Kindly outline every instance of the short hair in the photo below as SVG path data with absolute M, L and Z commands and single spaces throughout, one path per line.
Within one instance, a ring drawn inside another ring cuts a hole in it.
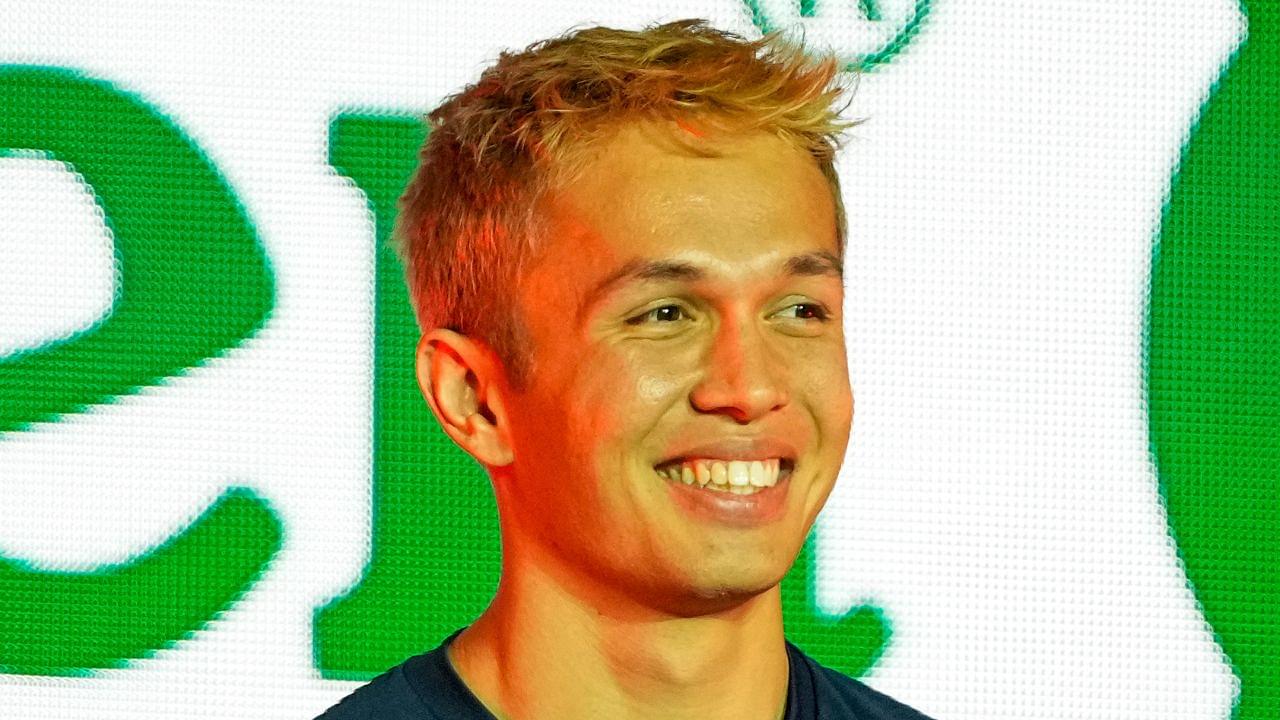
M 836 102 L 844 93 L 835 57 L 812 57 L 774 32 L 754 41 L 709 26 L 704 20 L 682 20 L 634 31 L 591 26 L 533 44 L 521 52 L 506 52 L 473 83 L 450 97 L 428 115 L 429 133 L 419 155 L 420 163 L 401 198 L 394 236 L 420 329 L 446 328 L 484 341 L 503 363 L 511 386 L 523 390 L 530 374 L 526 329 L 514 298 L 520 276 L 545 228 L 538 209 L 547 192 L 570 175 L 574 156 L 620 123 L 649 120 L 673 121 L 687 128 L 693 119 L 732 131 L 769 131 L 810 154 L 829 183 L 836 210 L 837 247 L 843 252 L 847 224 L 833 158 L 843 131 L 855 123 L 842 121 Z

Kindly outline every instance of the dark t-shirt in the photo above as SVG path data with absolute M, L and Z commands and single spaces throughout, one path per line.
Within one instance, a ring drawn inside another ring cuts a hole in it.
M 493 716 L 472 693 L 457 674 L 445 653 L 449 643 L 461 632 L 461 628 L 447 638 L 434 650 L 411 658 L 361 687 L 315 720 L 495 720 Z M 926 716 L 850 678 L 817 663 L 788 641 L 786 645 L 790 674 L 787 694 L 785 720 L 929 720 Z

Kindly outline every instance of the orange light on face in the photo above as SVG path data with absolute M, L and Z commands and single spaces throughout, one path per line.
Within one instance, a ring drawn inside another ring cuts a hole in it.
M 810 155 L 765 133 L 707 138 L 716 155 L 691 154 L 655 125 L 626 126 L 596 149 L 575 181 L 550 198 L 547 241 L 520 285 L 520 308 L 529 325 L 535 373 L 528 388 L 509 402 L 515 461 L 498 493 L 504 528 L 627 598 L 672 610 L 748 597 L 772 588 L 788 570 L 835 481 L 848 438 L 852 409 L 841 316 L 843 298 L 833 206 L 828 185 Z

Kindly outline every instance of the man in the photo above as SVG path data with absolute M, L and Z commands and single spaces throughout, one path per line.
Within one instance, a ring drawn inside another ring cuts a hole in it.
M 814 61 L 772 37 L 751 43 L 690 20 L 632 32 L 593 27 L 501 57 L 478 81 L 435 109 L 420 168 L 404 196 L 397 234 L 422 329 L 417 361 L 423 394 L 447 434 L 487 469 L 497 496 L 504 560 L 498 593 L 482 615 L 434 650 L 392 669 L 327 712 L 322 718 L 726 719 L 923 718 L 911 709 L 814 662 L 784 639 L 779 586 L 832 488 L 846 447 L 853 409 L 842 326 L 844 217 L 832 158 L 839 131 L 835 61 Z

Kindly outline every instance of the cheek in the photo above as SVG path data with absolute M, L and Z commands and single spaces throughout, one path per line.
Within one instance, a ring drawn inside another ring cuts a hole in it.
M 640 346 L 630 353 L 621 355 L 615 371 L 619 377 L 626 377 L 628 385 L 618 390 L 627 394 L 618 398 L 628 404 L 637 421 L 655 423 L 675 408 L 683 406 L 696 373 L 698 350 L 693 342 L 674 347 L 667 345 Z
M 678 378 L 667 375 L 650 375 L 641 376 L 637 381 L 637 391 L 636 396 L 639 403 L 658 406 L 666 404 L 670 397 L 679 392 L 681 385 Z
M 636 379 L 631 376 L 627 365 L 608 353 L 584 352 L 576 356 L 566 355 L 560 361 L 564 373 L 558 391 L 548 398 L 548 412 L 561 413 L 571 435 L 584 439 L 584 447 L 592 447 L 617 434 L 627 413 L 627 409 L 637 391 Z
M 590 434 L 598 445 L 624 453 L 634 450 L 637 442 L 643 442 L 645 437 L 680 400 L 688 379 L 683 362 L 669 352 L 665 355 L 649 352 L 645 348 L 619 352 L 596 353 L 583 359 L 574 384 L 573 417 L 569 419 L 581 433 Z
M 842 343 L 832 345 L 817 352 L 810 352 L 801 360 L 796 361 L 800 371 L 800 384 L 823 420 L 834 425 L 847 427 L 851 422 L 853 402 L 845 348 Z

